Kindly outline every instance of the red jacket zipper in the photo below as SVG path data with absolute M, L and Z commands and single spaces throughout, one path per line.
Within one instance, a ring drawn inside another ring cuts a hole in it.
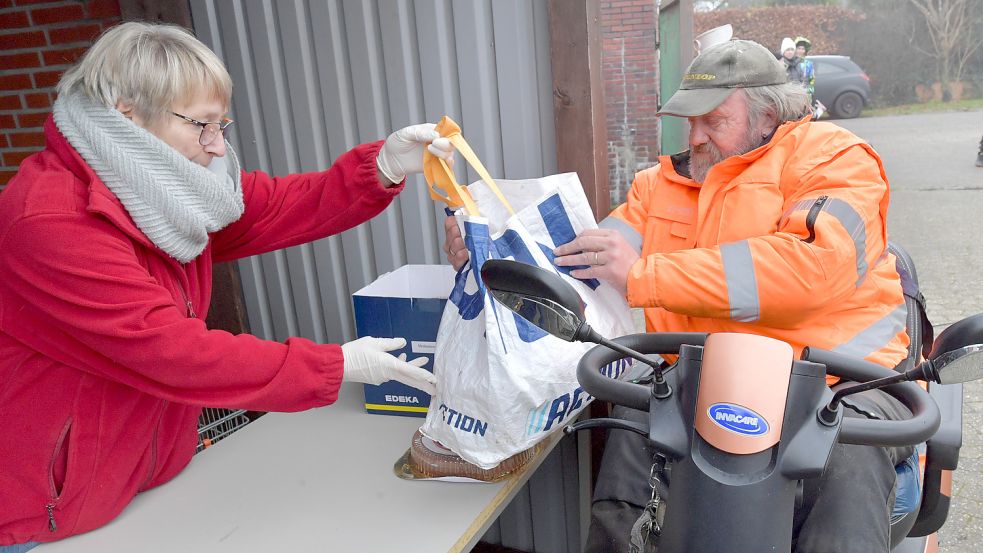
M 64 488 L 65 482 L 63 482 L 61 491 L 57 490 L 54 478 L 54 468 L 56 460 L 64 447 L 67 447 L 66 440 L 67 436 L 74 420 L 70 417 L 66 422 L 59 436 L 49 463 L 49 486 L 51 499 L 46 505 L 49 531 L 53 533 L 57 531 L 57 525 L 54 514 L 54 510 L 64 492 Z M 67 462 L 66 464 L 66 481 L 67 479 Z
M 156 421 L 152 438 L 151 451 L 151 462 L 147 477 L 138 489 L 140 491 L 145 490 L 152 480 L 156 471 L 156 467 L 158 448 L 158 441 L 160 425 L 166 405 L 163 401 L 162 403 Z
M 185 302 L 186 310 L 186 316 L 189 318 L 197 318 L 193 305 L 191 301 L 185 285 L 184 284 L 182 278 L 186 280 L 187 276 L 180 267 L 177 270 L 176 280 L 175 281 Z

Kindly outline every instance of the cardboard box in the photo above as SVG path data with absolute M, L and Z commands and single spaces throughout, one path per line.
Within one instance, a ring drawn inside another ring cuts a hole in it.
M 429 357 L 425 368 L 432 371 L 436 336 L 445 304 L 454 284 L 455 271 L 448 265 L 406 265 L 381 276 L 376 280 L 353 294 L 355 323 L 358 336 L 401 337 L 407 341 L 407 347 L 393 354 L 406 353 L 407 360 L 422 356 Z M 426 416 L 430 401 L 430 395 L 396 381 L 391 381 L 378 385 L 364 385 L 366 412 L 377 414 L 422 417 Z

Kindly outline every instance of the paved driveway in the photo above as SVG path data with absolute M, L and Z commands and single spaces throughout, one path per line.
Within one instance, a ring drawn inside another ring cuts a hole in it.
M 869 141 L 883 158 L 892 189 L 889 223 L 890 237 L 909 251 L 916 265 L 921 287 L 928 300 L 928 312 L 938 331 L 960 318 L 983 311 L 983 169 L 973 166 L 983 130 L 983 110 L 976 111 L 865 118 L 836 122 Z M 965 386 L 963 436 L 959 468 L 954 477 L 953 503 L 948 522 L 940 533 L 940 551 L 947 553 L 977 553 L 983 550 L 983 381 Z

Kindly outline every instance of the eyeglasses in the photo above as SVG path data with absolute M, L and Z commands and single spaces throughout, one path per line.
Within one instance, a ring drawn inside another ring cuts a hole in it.
M 188 122 L 201 127 L 201 132 L 199 136 L 199 145 L 206 146 L 212 143 L 218 135 L 222 135 L 224 139 L 226 129 L 234 122 L 232 119 L 225 117 L 219 122 L 200 121 L 184 115 L 174 112 L 170 112 L 174 115 Z

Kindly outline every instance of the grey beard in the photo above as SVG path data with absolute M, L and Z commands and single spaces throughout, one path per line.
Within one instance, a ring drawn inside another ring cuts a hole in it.
M 756 136 L 753 130 L 749 130 L 744 139 L 733 152 L 724 153 L 713 144 L 709 142 L 703 145 L 693 147 L 690 152 L 689 165 L 689 171 L 691 179 L 696 182 L 702 184 L 711 168 L 727 158 L 744 154 L 764 144 L 766 138 Z

